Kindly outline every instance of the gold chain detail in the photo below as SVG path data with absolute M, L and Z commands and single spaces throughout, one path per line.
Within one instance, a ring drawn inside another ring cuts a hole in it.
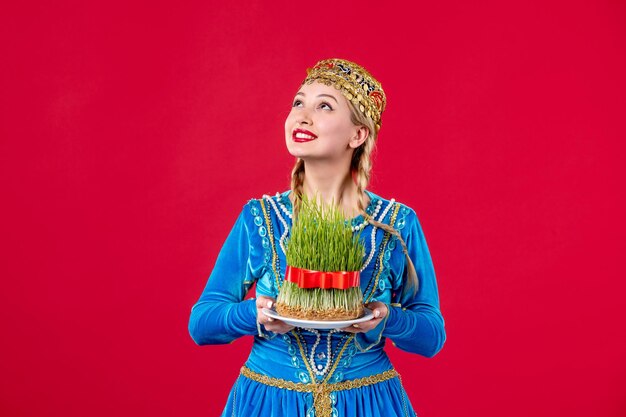
M 369 303 L 375 291 L 375 289 L 378 285 L 378 282 L 383 269 L 383 264 L 384 250 L 391 235 L 389 232 L 385 232 L 385 234 L 381 246 L 382 250 L 380 252 L 378 259 L 379 268 L 371 291 L 364 303 L 365 304 Z M 400 207 L 397 203 L 394 207 L 390 221 L 390 226 L 393 227 Z
M 266 376 L 253 371 L 244 365 L 241 369 L 241 374 L 246 377 L 257 382 L 270 386 L 300 392 L 313 394 L 314 399 L 315 417 L 330 417 L 332 414 L 332 408 L 330 394 L 335 391 L 340 391 L 363 387 L 386 381 L 399 376 L 395 369 L 391 369 L 378 374 L 346 381 L 335 383 L 328 383 L 325 381 L 319 384 L 314 382 L 306 384 L 289 381 L 282 379 Z
M 235 415 L 236 409 L 236 400 L 237 390 L 240 378 L 241 377 L 238 377 L 235 383 L 235 385 L 233 395 L 233 406 L 231 415 L 232 417 L 236 417 L 236 413 Z
M 385 249 L 389 240 L 391 236 L 390 232 L 385 232 L 381 246 L 382 250 L 380 252 L 377 262 L 379 266 L 377 274 L 374 281 L 374 284 L 370 293 L 365 302 L 366 305 L 371 299 L 373 295 L 378 284 L 379 279 L 384 267 L 383 264 L 383 260 Z M 378 337 L 377 341 L 371 344 L 365 348 L 361 346 L 355 337 L 355 345 L 359 351 L 364 352 L 368 351 L 379 343 L 382 337 L 382 330 Z M 390 220 L 390 225 L 392 228 L 395 223 L 397 215 L 399 211 L 400 205 L 396 204 L 394 207 Z M 386 326 L 386 323 L 389 316 L 389 311 L 384 320 L 384 326 Z
M 340 362 L 340 360 L 347 347 L 352 341 L 355 337 L 355 334 L 351 334 L 346 340 L 344 344 L 339 352 L 336 357 L 334 362 L 327 375 L 323 381 L 324 384 L 331 378 L 333 374 Z M 315 381 L 316 377 L 307 359 L 307 355 L 300 341 L 298 333 L 294 330 L 290 331 L 294 336 L 298 345 L 301 356 L 312 380 Z
M 274 240 L 273 234 L 273 230 L 270 218 L 264 203 L 264 199 L 259 199 L 260 203 L 263 213 L 267 228 L 268 238 L 269 236 L 270 243 L 272 250 L 272 270 L 273 270 L 276 282 L 276 286 L 277 292 L 281 287 L 279 279 L 279 275 L 276 266 L 278 256 L 277 255 Z
M 402 390 L 402 402 L 404 413 L 406 417 L 409 417 L 408 409 L 406 399 L 407 394 L 405 389 L 403 385 L 401 376 L 398 373 L 398 376 Z
M 357 334 L 351 334 L 346 340 L 340 351 L 337 355 L 333 364 L 326 377 L 322 382 L 327 383 L 330 379 L 339 364 L 342 357 L 345 351 L 348 346 L 354 339 L 356 335 Z
M 294 336 L 298 345 L 303 362 L 304 362 L 310 377 L 312 381 L 315 381 L 315 374 L 310 365 L 300 339 L 299 335 L 294 328 L 291 332 Z

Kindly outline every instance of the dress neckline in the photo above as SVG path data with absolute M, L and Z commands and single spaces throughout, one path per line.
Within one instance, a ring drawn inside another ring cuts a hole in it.
M 370 200 L 368 205 L 365 210 L 368 214 L 372 214 L 373 210 L 374 210 L 378 200 L 380 199 L 378 196 L 368 190 L 363 191 L 369 196 Z M 287 190 L 280 195 L 280 200 L 282 204 L 286 207 L 290 214 L 293 214 L 293 209 L 291 201 L 288 197 L 293 190 Z M 346 219 L 346 222 L 349 222 L 352 226 L 365 220 L 363 214 L 360 214 L 350 219 Z

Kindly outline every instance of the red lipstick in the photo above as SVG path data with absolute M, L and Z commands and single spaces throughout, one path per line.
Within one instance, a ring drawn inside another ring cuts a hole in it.
M 311 132 L 307 130 L 298 128 L 293 131 L 292 136 L 293 141 L 302 143 L 303 142 L 308 142 L 317 139 L 317 135 L 316 135 Z

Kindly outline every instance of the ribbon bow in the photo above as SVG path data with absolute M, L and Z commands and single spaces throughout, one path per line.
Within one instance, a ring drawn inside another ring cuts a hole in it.
M 314 288 L 331 289 L 329 288 L 344 289 L 359 286 L 360 280 L 360 271 L 344 271 L 328 272 L 304 269 L 290 266 L 286 266 L 285 280 L 295 283 L 299 288 Z

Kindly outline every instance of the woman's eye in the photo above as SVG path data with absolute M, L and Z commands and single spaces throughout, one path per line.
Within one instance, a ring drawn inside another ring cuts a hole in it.
M 319 107 L 325 110 L 333 110 L 333 109 L 329 104 L 324 102 L 319 105 Z M 303 105 L 302 101 L 300 100 L 295 100 L 293 103 L 292 107 L 302 107 Z

